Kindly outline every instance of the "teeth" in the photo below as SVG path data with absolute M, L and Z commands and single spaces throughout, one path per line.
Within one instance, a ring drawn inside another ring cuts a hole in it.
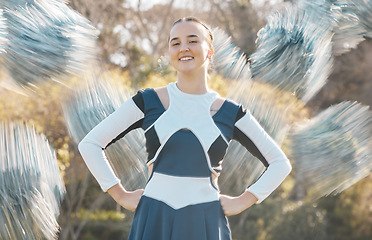
M 179 59 L 182 61 L 192 60 L 192 57 L 183 57 Z

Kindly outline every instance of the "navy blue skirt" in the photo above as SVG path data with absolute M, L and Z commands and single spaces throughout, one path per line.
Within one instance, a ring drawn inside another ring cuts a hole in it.
M 146 196 L 142 196 L 134 216 L 129 238 L 131 240 L 216 240 L 231 240 L 231 234 L 227 219 L 223 212 L 220 202 L 216 201 L 187 206 L 176 210 L 161 201 L 150 198 Z

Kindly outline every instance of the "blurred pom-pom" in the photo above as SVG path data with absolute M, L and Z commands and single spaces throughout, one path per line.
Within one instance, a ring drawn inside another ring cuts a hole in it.
M 50 1 L 45 0 L 33 1 L 16 1 L 0 0 L 0 6 L 4 7 L 3 15 L 6 19 L 7 30 L 8 34 L 8 40 L 5 46 L 6 54 L 4 54 L 4 65 L 12 79 L 19 85 L 26 88 L 32 88 L 43 82 L 48 80 L 59 81 L 70 74 L 76 74 L 86 69 L 96 57 L 96 32 L 88 20 L 69 7 L 62 1 L 58 1 L 54 0 Z
M 224 31 L 219 28 L 214 28 L 212 31 L 214 37 L 213 44 L 214 52 L 212 65 L 215 70 L 226 78 L 235 80 L 238 79 L 244 79 L 248 80 L 251 78 L 249 64 L 247 58 L 244 53 L 241 52 L 239 48 L 234 45 L 231 39 Z
M 358 44 L 364 40 L 364 37 L 372 37 L 372 0 L 340 0 L 336 1 L 332 0 L 301 0 L 297 3 L 299 7 L 311 13 L 315 21 L 321 20 L 328 20 L 333 29 L 334 34 L 333 41 L 334 44 L 333 49 L 334 55 L 339 55 L 349 51 L 350 50 L 357 47 Z
M 277 87 L 282 90 L 292 92 L 300 99 L 306 102 L 312 98 L 325 84 L 332 68 L 332 46 L 331 42 L 332 36 L 330 26 L 327 19 L 319 19 L 315 21 L 313 16 L 305 10 L 293 6 L 289 6 L 284 10 L 269 16 L 267 25 L 258 32 L 258 37 L 256 41 L 257 49 L 250 57 L 251 61 L 251 70 L 253 80 L 269 83 Z
M 306 196 L 313 200 L 327 195 L 339 193 L 352 185 L 361 179 L 369 175 L 372 169 L 372 114 L 368 106 L 364 106 L 355 102 L 344 102 L 330 107 L 305 123 L 296 125 L 291 131 L 290 137 L 293 165 L 297 185 L 295 188 L 296 194 L 296 198 L 302 198 Z
M 360 11 L 356 11 L 357 14 L 360 20 L 361 25 L 365 28 L 367 37 L 372 38 L 372 0 L 350 0 L 358 7 L 356 8 Z
M 350 2 L 346 1 L 336 1 L 331 8 L 331 15 L 334 19 L 335 24 L 333 28 L 334 35 L 332 40 L 333 42 L 333 55 L 337 56 L 356 48 L 359 43 L 365 40 L 366 31 L 364 27 L 363 27 L 357 14 L 359 10 L 356 5 Z
M 93 70 L 92 73 L 86 76 L 87 80 L 85 85 L 79 89 L 73 92 L 72 96 L 68 98 L 62 103 L 65 118 L 71 136 L 77 144 L 82 140 L 89 131 L 113 112 L 126 100 L 133 95 L 129 91 L 124 89 L 120 86 L 111 82 L 102 74 L 96 74 Z M 106 155 L 118 177 L 122 180 L 123 186 L 128 189 L 133 189 L 143 188 L 147 180 L 147 174 L 145 140 L 143 133 L 138 130 L 134 130 L 125 135 L 125 136 L 108 147 L 105 151 Z
M 65 193 L 64 183 L 60 174 L 55 153 L 44 136 L 37 133 L 33 127 L 17 122 L 0 122 L 0 129 L 0 202 L 1 206 L 0 217 L 0 239 L 10 239 L 14 240 L 23 239 L 55 239 L 59 228 L 57 221 L 60 205 Z
M 3 15 L 3 11 L 4 10 L 0 9 L 0 52 L 1 54 L 4 50 L 7 38 L 5 37 L 7 36 L 6 31 L 6 24 L 5 22 L 6 20 Z

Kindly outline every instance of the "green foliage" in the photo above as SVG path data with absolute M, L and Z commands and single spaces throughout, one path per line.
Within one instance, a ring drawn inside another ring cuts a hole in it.
M 101 210 L 97 209 L 93 212 L 89 212 L 91 211 L 82 208 L 78 210 L 78 212 L 73 214 L 72 217 L 79 219 L 81 221 L 87 217 L 91 221 L 109 221 L 118 222 L 122 221 L 126 218 L 126 214 L 119 211 L 107 210 Z
M 326 211 L 320 209 L 313 205 L 309 204 L 302 204 L 299 202 L 286 207 L 279 221 L 275 222 L 272 227 L 270 231 L 268 239 L 272 240 L 291 239 L 311 240 L 315 239 L 320 240 L 324 240 L 329 239 L 326 232 L 327 224 Z
M 176 74 L 169 66 L 168 68 L 166 68 L 164 72 L 151 72 L 148 76 L 147 80 L 140 85 L 140 88 L 155 88 L 165 86 L 171 82 L 177 81 Z
M 328 239 L 327 231 L 328 221 L 325 210 L 314 205 L 308 204 L 304 204 L 300 202 L 292 202 L 286 199 L 271 196 L 262 203 L 258 205 L 253 206 L 245 212 L 237 216 L 234 216 L 229 218 L 234 238 L 241 240 L 247 239 L 258 240 L 281 240 L 292 239 L 311 240 L 315 239 L 319 240 Z
M 255 240 L 264 240 L 268 239 L 270 227 L 277 221 L 279 221 L 279 218 L 282 212 L 282 208 L 283 202 L 277 201 L 272 198 L 265 200 L 262 204 L 254 205 L 249 209 L 239 215 L 230 217 L 229 218 L 230 225 L 232 232 L 233 237 L 238 240 L 250 239 Z
M 147 54 L 136 45 L 134 44 L 128 44 L 130 45 L 126 47 L 128 52 L 126 55 L 130 60 L 127 65 L 124 69 L 128 71 L 129 71 L 130 76 L 133 81 L 134 87 L 136 87 L 146 82 L 149 76 L 153 71 L 154 66 L 153 65 L 153 61 L 154 61 L 153 57 Z
M 129 234 L 129 229 L 125 227 L 122 223 L 115 223 L 105 222 L 104 224 L 100 223 L 101 224 L 88 223 L 87 227 L 83 230 L 79 238 L 77 239 L 90 240 L 104 240 L 102 239 L 122 240 L 127 239 Z
M 161 71 L 163 72 L 154 71 L 150 72 L 147 77 L 146 81 L 140 84 L 139 88 L 153 88 L 165 86 L 171 82 L 173 82 L 177 81 L 177 76 L 175 71 L 172 67 L 168 66 Z M 212 72 L 209 76 L 208 83 L 209 88 L 217 92 L 222 96 L 226 96 L 227 93 L 230 89 L 231 85 L 228 84 L 227 80 L 220 75 L 213 73 Z
M 37 93 L 29 93 L 23 95 L 12 91 L 1 89 L 0 110 L 0 121 L 16 121 L 27 122 L 34 125 L 38 132 L 43 132 L 53 146 L 57 153 L 57 157 L 62 175 L 67 167 L 69 167 L 68 162 L 70 157 L 75 155 L 75 153 L 71 151 L 72 143 L 68 135 L 59 103 L 62 92 L 68 90 L 67 88 L 61 85 L 52 85 L 46 84 L 42 89 L 41 87 Z
M 371 205 L 372 199 L 372 195 L 371 191 L 372 187 L 372 175 L 362 180 L 354 185 L 353 187 L 346 190 L 341 194 L 331 197 L 324 198 L 319 201 L 319 207 L 326 210 L 329 221 L 329 226 L 327 230 L 331 240 L 360 240 L 369 239 L 372 235 L 372 209 Z
M 230 225 L 235 239 L 243 240 L 247 239 L 254 240 L 283 240 L 290 239 L 313 240 L 365 240 L 371 238 L 372 214 L 371 201 L 372 177 L 370 176 L 357 183 L 351 188 L 336 196 L 323 198 L 316 203 L 302 202 L 295 202 L 282 197 L 277 191 L 262 203 L 254 206 L 239 215 L 235 216 L 229 217 Z

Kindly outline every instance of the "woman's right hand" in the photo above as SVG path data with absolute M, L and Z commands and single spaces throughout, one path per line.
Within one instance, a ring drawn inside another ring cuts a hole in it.
M 123 186 L 119 183 L 108 189 L 108 192 L 115 201 L 119 204 L 126 209 L 133 211 L 136 210 L 137 207 L 141 197 L 142 197 L 144 191 L 143 189 L 139 189 L 134 191 L 127 191 L 122 187 Z
M 131 191 L 127 191 L 121 202 L 119 202 L 120 205 L 125 208 L 132 211 L 136 210 L 137 207 L 141 197 L 142 197 L 144 190 L 142 189 L 137 189 L 139 190 Z

